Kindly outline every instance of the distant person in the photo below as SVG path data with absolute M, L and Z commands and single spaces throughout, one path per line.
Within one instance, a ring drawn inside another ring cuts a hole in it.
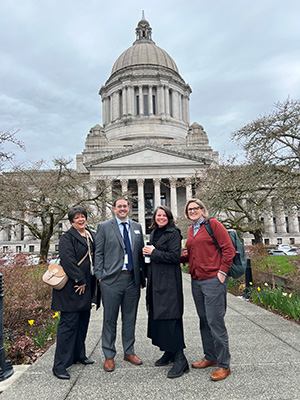
M 152 339 L 152 343 L 160 348 L 164 353 L 162 357 L 155 362 L 155 366 L 164 366 L 174 361 L 174 364 L 167 376 L 169 378 L 176 378 L 189 371 L 189 366 L 183 351 L 185 347 L 182 316 L 183 310 L 182 273 L 180 266 L 181 242 L 182 239 L 180 231 L 175 225 L 174 219 L 170 209 L 164 206 L 158 206 L 154 212 L 150 228 L 154 228 L 150 236 L 150 245 L 144 247 L 143 252 L 144 256 L 151 256 L 151 262 L 147 264 L 147 306 L 149 311 L 148 318 L 148 337 Z
M 121 308 L 122 320 L 122 339 L 124 354 L 124 360 L 128 361 L 136 365 L 142 364 L 142 360 L 135 354 L 134 346 L 135 340 L 135 329 L 137 312 L 140 295 L 140 286 L 145 287 L 144 274 L 144 261 L 142 253 L 142 248 L 144 247 L 143 232 L 140 224 L 128 218 L 130 207 L 128 201 L 124 196 L 116 199 L 113 205 L 113 210 L 115 214 L 115 218 L 99 224 L 96 236 L 95 271 L 96 278 L 100 283 L 104 312 L 102 338 L 102 347 L 105 358 L 104 367 L 105 371 L 110 372 L 115 369 L 114 359 L 116 354 L 116 350 L 115 346 L 117 322 L 120 307 Z
M 52 309 L 56 311 L 60 311 L 60 320 L 58 326 L 56 348 L 54 360 L 53 373 L 58 379 L 70 379 L 70 376 L 66 369 L 73 364 L 78 362 L 85 365 L 95 363 L 86 357 L 85 341 L 89 323 L 92 298 L 95 290 L 96 282 L 93 272 L 93 260 L 95 248 L 95 244 L 94 233 L 87 228 L 87 212 L 83 207 L 78 206 L 70 209 L 68 214 L 68 218 L 72 226 L 68 231 L 61 236 L 59 243 L 59 252 L 60 262 L 69 279 L 64 287 L 60 290 L 53 289 L 52 305 Z
M 215 219 L 210 219 L 210 224 L 216 239 L 220 247 L 222 254 L 221 255 L 212 238 L 207 231 L 203 223 L 208 215 L 208 213 L 203 203 L 197 199 L 191 199 L 186 203 L 185 210 L 185 216 L 194 223 L 189 229 L 186 244 L 187 252 L 181 256 L 181 263 L 189 262 L 190 273 L 192 280 L 192 292 L 198 315 L 200 319 L 200 331 L 204 353 L 204 357 L 201 361 L 192 363 L 192 368 L 205 368 L 213 366 L 218 367 L 214 373 L 209 377 L 214 381 L 218 381 L 226 378 L 230 373 L 230 358 L 228 336 L 224 320 L 225 312 L 226 314 L 228 280 L 227 273 L 231 265 L 236 252 L 227 231 L 219 221 Z

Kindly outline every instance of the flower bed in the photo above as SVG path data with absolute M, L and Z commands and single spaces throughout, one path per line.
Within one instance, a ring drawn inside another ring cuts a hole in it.
M 47 265 L 30 265 L 29 259 L 22 257 L 11 257 L 10 260 L 0 267 L 0 271 L 3 275 L 4 290 L 3 305 L 3 339 L 6 359 L 10 360 L 14 364 L 31 364 L 55 341 L 55 337 L 59 315 L 51 310 L 51 305 L 52 289 L 43 283 L 41 279 Z

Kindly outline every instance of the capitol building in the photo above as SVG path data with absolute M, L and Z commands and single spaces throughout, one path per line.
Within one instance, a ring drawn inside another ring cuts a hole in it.
M 113 65 L 110 76 L 99 91 L 102 102 L 102 125 L 98 124 L 91 128 L 86 138 L 84 150 L 76 156 L 76 168 L 78 172 L 85 174 L 92 187 L 96 188 L 99 181 L 104 178 L 112 199 L 115 193 L 123 193 L 132 198 L 131 217 L 141 223 L 144 233 L 149 233 L 148 228 L 155 207 L 161 204 L 169 206 L 175 217 L 183 217 L 184 204 L 195 192 L 192 179 L 196 174 L 200 179 L 207 169 L 219 163 L 219 153 L 210 147 L 208 135 L 199 123 L 190 121 L 189 105 L 192 89 L 180 74 L 176 63 L 168 53 L 155 44 L 152 38 L 152 28 L 143 15 L 135 30 L 135 42 L 119 56 Z M 264 243 L 272 245 L 279 243 L 299 243 L 299 230 L 300 220 L 298 215 L 283 216 L 282 224 L 274 223 L 273 216 L 264 218 L 268 228 L 264 234 Z M 0 241 L 2 246 L 9 246 L 14 252 L 24 246 L 16 237 L 11 243 L 6 242 L 1 232 Z M 28 238 L 23 238 L 31 249 L 38 252 L 39 246 Z M 112 217 L 111 207 L 107 207 L 105 215 L 99 216 L 99 221 Z M 50 252 L 57 249 L 58 238 L 53 237 Z M 247 234 L 245 238 L 245 244 L 251 244 L 254 236 Z
M 136 27 L 136 41 L 118 57 L 112 68 L 111 75 L 99 91 L 102 101 L 103 126 L 97 125 L 92 128 L 87 136 L 83 152 L 77 156 L 77 172 L 88 173 L 92 185 L 105 176 L 107 184 L 111 186 L 111 192 L 130 193 L 137 201 L 133 202 L 132 217 L 140 222 L 145 233 L 156 205 L 164 204 L 170 207 L 174 216 L 183 213 L 184 204 L 192 195 L 191 177 L 207 169 L 213 163 L 218 163 L 218 153 L 210 147 L 208 137 L 202 126 L 197 123 L 190 124 L 189 105 L 191 89 L 181 76 L 175 62 L 168 53 L 156 45 L 152 38 L 152 30 L 148 21 L 143 18 Z M 111 216 L 109 209 L 107 217 Z

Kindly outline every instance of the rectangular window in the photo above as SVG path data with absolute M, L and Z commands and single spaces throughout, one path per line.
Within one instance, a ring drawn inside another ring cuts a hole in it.
M 145 195 L 145 205 L 146 215 L 151 215 L 153 212 L 153 208 L 154 204 L 153 199 L 153 195 L 152 193 L 148 193 L 146 194 Z
M 172 92 L 170 89 L 169 94 L 169 108 L 170 116 L 173 117 L 173 107 L 172 96 Z
M 34 252 L 34 245 L 29 245 L 29 252 L 32 253 Z
M 8 251 L 8 246 L 3 246 L 2 251 L 3 253 L 7 253 Z
M 139 103 L 139 95 L 136 95 L 136 115 L 138 116 L 140 114 Z
M 20 240 L 22 240 L 23 242 L 24 238 L 24 224 L 21 225 L 20 234 Z
M 144 95 L 143 98 L 144 96 L 144 115 L 149 115 L 148 104 L 148 95 Z
M 20 251 L 22 250 L 21 246 L 16 246 L 16 253 L 22 252 Z
M 277 233 L 277 226 L 276 219 L 277 218 L 273 217 L 273 232 L 276 233 Z
M 168 205 L 166 203 L 166 194 L 164 193 L 163 192 L 160 196 L 160 204 L 164 206 Z
M 264 239 L 264 244 L 268 246 L 270 244 L 270 240 L 267 238 Z
M 153 114 L 156 115 L 156 98 L 154 94 L 152 97 L 152 102 Z

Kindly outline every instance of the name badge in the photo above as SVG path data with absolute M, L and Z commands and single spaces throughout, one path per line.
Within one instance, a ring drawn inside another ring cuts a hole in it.
M 136 234 L 140 234 L 140 231 L 138 230 L 134 230 L 135 235 Z
M 125 254 L 124 257 L 124 264 L 128 264 L 128 254 Z

